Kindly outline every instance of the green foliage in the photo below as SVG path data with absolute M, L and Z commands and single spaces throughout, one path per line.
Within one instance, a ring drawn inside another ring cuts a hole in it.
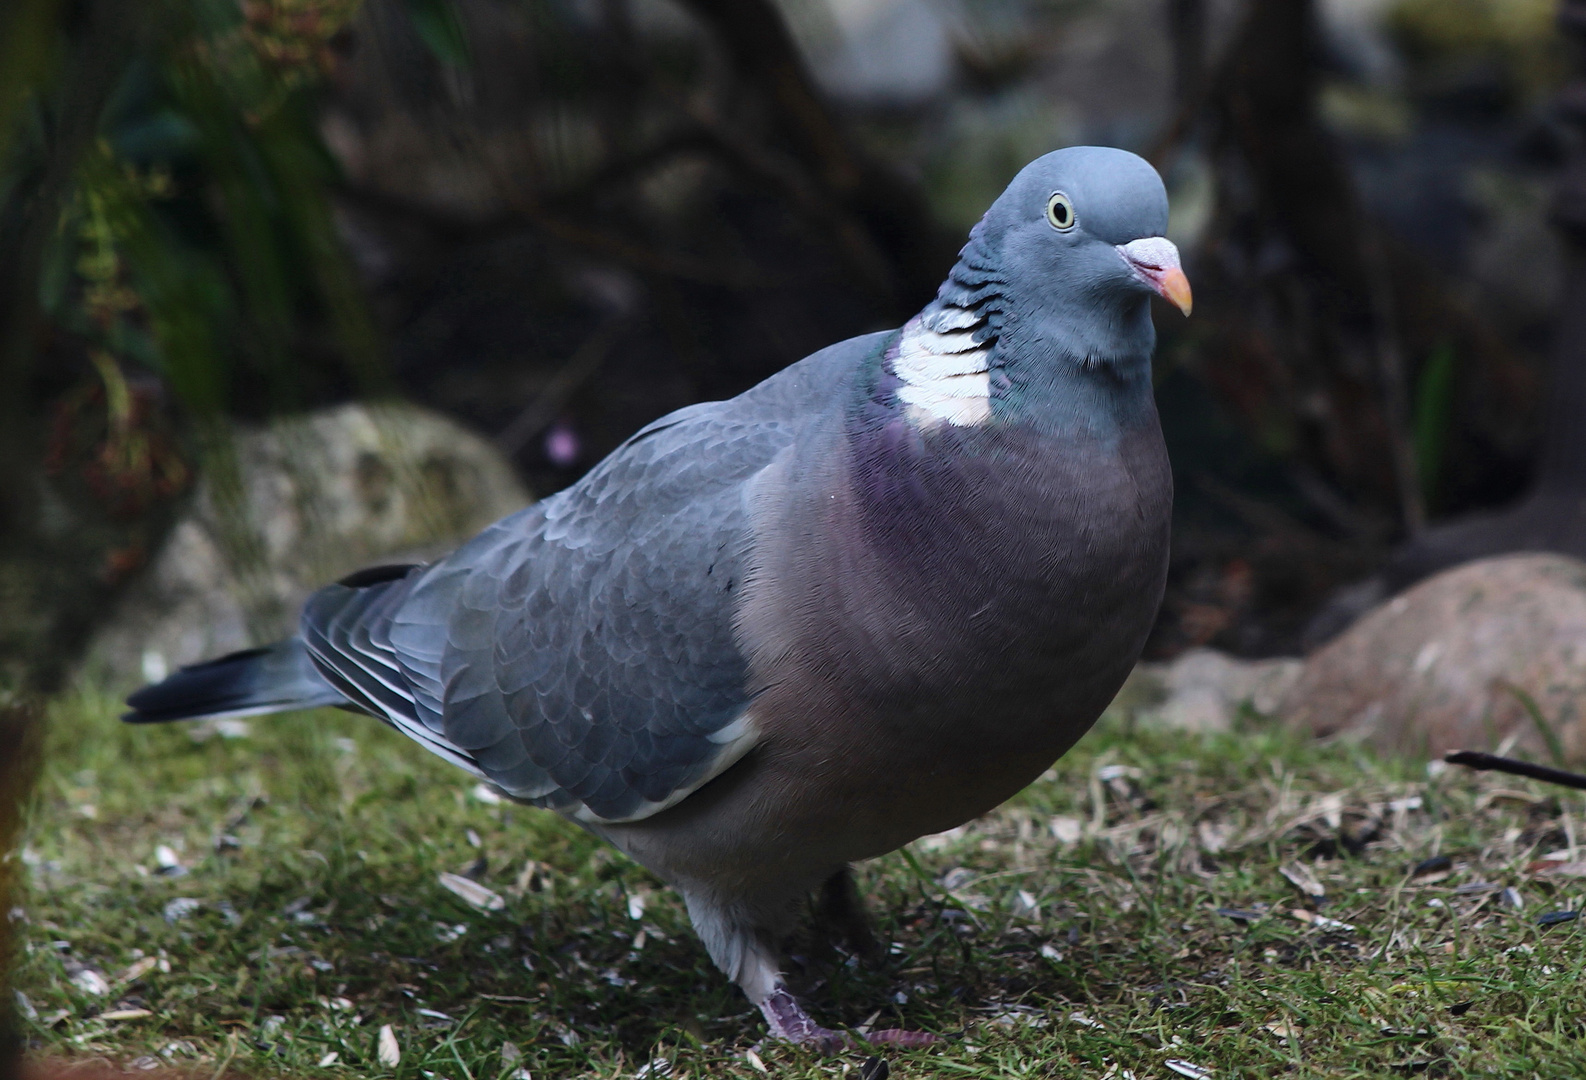
M 1586 937 L 1579 921 L 1540 925 L 1543 913 L 1582 909 L 1581 879 L 1530 871 L 1537 854 L 1568 848 L 1579 829 L 1582 800 L 1528 782 L 1375 759 L 1356 747 L 1307 743 L 1251 717 L 1238 732 L 1200 737 L 1136 727 L 1113 715 L 1044 777 L 996 814 L 860 868 L 887 957 L 877 963 L 853 961 L 801 932 L 793 970 L 818 1016 L 846 1026 L 903 1024 L 953 1035 L 943 1049 L 890 1054 L 895 1077 L 1166 1076 L 1170 1058 L 1235 1076 L 1376 1076 L 1398 1071 L 1454 1076 L 1570 1076 L 1581 1055 L 1580 995 L 1586 986 Z M 18 983 L 36 1014 L 29 1033 L 55 1055 L 166 1059 L 208 1076 L 224 1064 L 258 1076 L 424 1077 L 629 1077 L 656 1058 L 671 1062 L 671 1076 L 752 1077 L 855 1075 L 866 1050 L 831 1059 L 768 1043 L 758 1015 L 710 965 L 675 894 L 555 815 L 480 799 L 469 779 L 370 719 L 329 712 L 254 720 L 249 736 L 228 739 L 207 728 L 119 726 L 111 701 L 84 695 L 56 703 L 49 761 L 28 834 L 27 947 Z M 466 871 L 503 899 L 500 911 L 472 908 L 441 885 L 440 874 Z M 391 1024 L 402 1055 L 394 1068 L 377 1059 L 379 1029 Z M 1326 897 L 1309 901 L 1279 869 L 1313 876 Z M 173 850 L 182 874 L 160 874 L 157 846 Z
M 340 177 L 316 130 L 315 95 L 335 60 L 334 45 L 361 0 L 87 0 L 69 5 L 23 0 L 0 6 L 0 305 L 0 515 L 13 524 L 0 542 L 0 680 L 53 682 L 73 656 L 114 588 L 146 562 L 201 459 L 232 534 L 248 534 L 226 427 L 231 417 L 286 412 L 353 391 L 367 398 L 385 393 L 381 348 L 361 287 L 335 227 L 330 196 Z M 234 543 L 227 556 L 244 563 L 249 552 Z
M 171 0 L 147 7 L 146 36 L 128 58 L 98 124 L 98 135 L 72 169 L 70 191 L 43 260 L 39 298 L 49 321 L 88 348 L 101 349 L 121 363 L 157 373 L 193 415 L 203 418 L 246 404 L 254 412 L 260 387 L 276 410 L 300 403 L 303 384 L 326 379 L 299 358 L 301 338 L 316 322 L 330 325 L 353 381 L 378 391 L 379 347 L 357 281 L 335 231 L 327 193 L 337 173 L 316 132 L 312 108 L 314 88 L 332 61 L 328 43 L 357 10 L 357 0 L 260 0 L 239 6 L 226 0 Z M 29 126 L 8 171 L 22 174 L 48 153 L 49 122 Z M 61 107 L 34 72 L 31 101 L 41 116 Z M 0 73 L 18 79 L 14 65 Z
M 54 56 L 52 28 L 57 15 L 58 0 L 13 0 L 0 10 L 0 162 L 6 161 L 19 113 L 27 108 L 34 87 L 46 79 Z M 0 197 L 7 190 L 0 186 Z

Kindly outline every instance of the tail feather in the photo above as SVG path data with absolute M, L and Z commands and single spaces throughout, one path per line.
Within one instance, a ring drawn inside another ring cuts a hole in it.
M 236 717 L 324 706 L 348 706 L 347 698 L 329 684 L 314 665 L 301 638 L 294 637 L 267 647 L 247 650 L 183 668 L 161 682 L 138 690 L 126 700 L 130 710 L 121 719 L 133 723 L 151 723 L 206 718 Z

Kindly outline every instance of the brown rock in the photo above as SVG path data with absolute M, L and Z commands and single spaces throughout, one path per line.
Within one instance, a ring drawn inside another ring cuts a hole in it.
M 1320 736 L 1342 735 L 1364 739 L 1385 750 L 1439 756 L 1451 749 L 1493 750 L 1512 746 L 1535 760 L 1549 761 L 1549 747 L 1526 703 L 1530 701 L 1557 737 L 1567 761 L 1581 764 L 1586 756 L 1586 562 L 1550 554 L 1523 554 L 1475 561 L 1434 576 L 1368 614 L 1338 638 L 1312 655 L 1279 707 L 1283 718 Z

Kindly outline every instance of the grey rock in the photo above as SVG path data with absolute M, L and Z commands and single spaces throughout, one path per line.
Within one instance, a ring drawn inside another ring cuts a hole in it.
M 1209 649 L 1194 649 L 1167 663 L 1139 663 L 1117 699 L 1118 707 L 1133 712 L 1138 722 L 1187 731 L 1207 732 L 1228 730 L 1241 710 L 1248 708 L 1261 715 L 1273 715 L 1299 674 L 1303 662 L 1292 658 L 1246 660 Z
M 1286 721 L 1318 735 L 1360 738 L 1385 750 L 1438 756 L 1451 749 L 1518 749 L 1525 755 L 1544 762 L 1551 754 L 1531 707 L 1553 731 L 1568 762 L 1586 761 L 1586 562 L 1553 554 L 1520 554 L 1480 560 L 1440 573 L 1380 606 L 1310 657 L 1279 708 Z
M 444 417 L 412 406 L 350 404 L 236 432 L 230 452 L 207 470 L 187 511 L 177 522 L 143 578 L 130 587 L 89 647 L 83 671 L 113 686 L 163 675 L 165 671 L 292 633 L 299 608 L 313 588 L 364 566 L 382 562 L 428 561 L 496 519 L 531 501 L 503 457 L 487 442 Z M 230 471 L 235 481 L 218 486 L 215 477 Z

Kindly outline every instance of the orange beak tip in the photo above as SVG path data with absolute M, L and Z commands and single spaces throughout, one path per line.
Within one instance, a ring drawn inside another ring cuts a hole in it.
M 1191 287 L 1186 276 L 1181 269 L 1175 267 L 1168 270 L 1160 279 L 1158 288 L 1161 295 L 1176 307 L 1187 317 L 1191 315 L 1193 307 L 1193 299 Z

